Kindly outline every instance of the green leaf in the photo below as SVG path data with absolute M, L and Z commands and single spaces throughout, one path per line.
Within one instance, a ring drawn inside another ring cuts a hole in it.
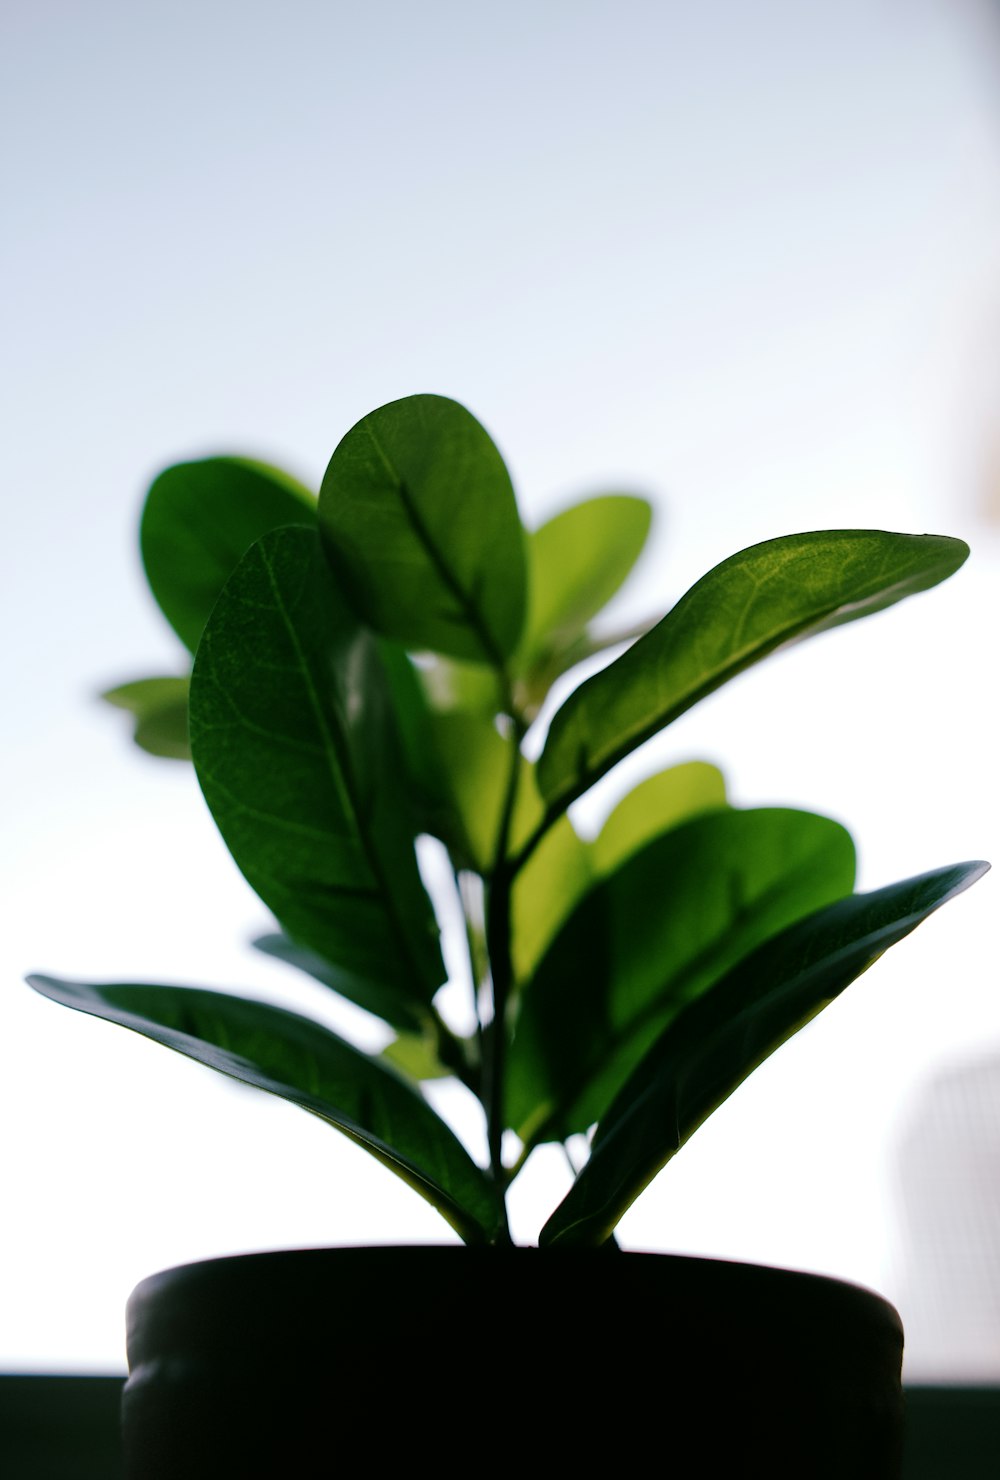
M 244 557 L 217 601 L 197 653 L 191 684 L 191 742 L 196 771 L 210 809 L 238 866 L 293 940 L 326 960 L 339 992 L 400 1028 L 420 1031 L 431 998 L 444 977 L 433 912 L 418 873 L 405 779 L 377 643 L 343 603 L 313 531 L 290 527 L 267 534 Z
M 879 610 L 940 582 L 961 566 L 969 551 L 962 541 L 945 537 L 904 535 L 874 531 L 824 531 L 783 537 L 751 547 L 728 559 L 696 583 L 663 620 L 620 657 L 575 690 L 553 718 L 538 766 L 538 779 L 550 818 L 561 812 L 623 758 L 697 702 L 755 662 L 791 642 Z
M 412 649 L 427 649 L 458 658 L 486 661 L 499 669 L 515 648 L 523 626 L 526 584 L 524 538 L 509 474 L 490 436 L 464 407 L 443 397 L 418 394 L 392 403 L 367 415 L 348 432 L 334 452 L 322 484 L 319 505 L 320 524 L 330 558 L 358 613 L 376 630 Z
M 424 654 L 420 658 L 419 671 L 420 683 L 431 709 L 445 713 L 458 711 L 484 715 L 491 719 L 504 710 L 507 701 L 500 675 L 496 669 L 483 662 L 467 662 Z
M 602 610 L 626 580 L 644 546 L 653 516 L 648 500 L 631 495 L 613 494 L 589 498 L 557 514 L 528 537 L 529 600 L 528 617 L 520 649 L 521 666 L 528 666 L 545 653 L 568 649 L 584 632 L 589 621 Z
M 588 888 L 598 879 L 613 871 L 630 855 L 657 836 L 703 812 L 726 806 L 725 783 L 717 768 L 701 761 L 676 765 L 639 783 L 612 811 L 594 842 L 588 845 L 578 837 L 568 817 L 559 817 L 516 875 L 512 893 L 512 957 L 516 976 L 523 982 L 533 974 L 551 940 Z
M 606 820 L 592 848 L 595 877 L 607 875 L 653 838 L 704 813 L 721 809 L 727 805 L 724 778 L 718 768 L 705 762 L 689 762 L 675 765 L 643 780 L 617 804 Z
M 444 839 L 458 852 L 460 864 L 485 875 L 490 872 L 495 863 L 505 796 L 514 759 L 513 740 L 500 736 L 491 720 L 483 716 L 457 713 L 430 715 L 429 725 L 442 779 L 442 789 L 453 822 Z
M 512 821 L 513 846 L 522 843 L 541 819 L 542 807 L 533 779 L 533 767 L 516 753 L 514 734 L 500 732 L 496 715 L 458 709 L 439 711 L 432 707 L 422 682 L 423 672 L 398 645 L 384 640 L 380 645 L 402 739 L 411 798 L 419 829 L 445 842 L 455 866 L 489 874 L 495 865 L 506 794 L 515 758 L 519 769 L 518 791 Z
M 443 840 L 451 846 L 458 845 L 459 863 L 484 875 L 491 874 L 497 859 L 505 800 L 513 764 L 518 766 L 518 787 L 511 824 L 511 848 L 524 841 L 540 820 L 542 811 L 530 763 L 519 755 L 514 735 L 500 735 L 493 721 L 481 715 L 456 713 L 430 715 L 429 726 L 443 781 L 443 791 L 454 823 Z
M 160 608 L 183 643 L 193 653 L 218 594 L 249 546 L 271 529 L 290 524 L 315 526 L 316 497 L 284 472 L 250 460 L 232 457 L 214 457 L 172 466 L 159 475 L 149 489 L 142 516 L 140 542 L 147 579 Z
M 449 827 L 453 826 L 447 783 L 435 746 L 430 707 L 420 674 L 410 655 L 399 645 L 386 639 L 380 639 L 379 649 L 389 691 L 389 698 L 399 732 L 412 812 L 417 829 L 450 842 Z
M 760 1063 L 927 916 L 980 877 L 989 865 L 969 863 L 949 867 L 866 894 L 854 895 L 826 907 L 763 944 L 670 1025 L 631 1076 L 598 1126 L 589 1162 L 542 1231 L 540 1242 L 547 1245 L 601 1244 L 629 1206 L 687 1139 Z
M 138 747 L 158 757 L 190 760 L 190 748 L 188 734 L 188 677 L 165 676 L 132 681 L 102 693 L 101 698 L 113 706 L 126 710 L 135 717 L 134 740 Z
M 724 810 L 703 815 L 662 835 L 631 856 L 587 893 L 552 944 L 526 990 L 508 1058 L 507 1103 L 509 1121 L 524 1141 L 561 1140 L 598 1120 L 637 1063 L 667 1024 L 761 942 L 812 911 L 850 892 L 854 881 L 854 848 L 848 833 L 832 820 L 784 809 Z
M 422 1097 L 396 1074 L 317 1023 L 277 1007 L 216 992 L 172 986 L 129 984 L 95 985 L 37 975 L 27 978 L 35 989 L 52 1000 L 128 1028 L 235 1079 L 289 1101 L 331 1123 L 382 1162 L 436 1207 L 467 1243 L 490 1241 L 499 1226 L 498 1203 L 488 1178 Z
M 550 828 L 514 879 L 511 895 L 511 958 L 516 980 L 523 985 L 532 976 L 555 934 L 594 880 L 592 849 L 578 835 L 569 817 L 564 815 Z
M 402 1073 L 406 1078 L 416 1081 L 427 1081 L 451 1077 L 453 1071 L 441 1063 L 437 1053 L 437 1043 L 431 1035 L 402 1034 L 389 1042 L 382 1051 L 380 1059 Z

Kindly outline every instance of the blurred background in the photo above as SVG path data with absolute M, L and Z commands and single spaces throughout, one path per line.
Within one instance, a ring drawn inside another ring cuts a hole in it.
M 706 0 L 508 0 L 508 4 L 187 0 L 7 0 L 0 25 L 3 303 L 5 713 L 0 1014 L 3 1215 L 0 1230 L 0 1370 L 124 1371 L 123 1305 L 132 1284 L 154 1269 L 219 1253 L 305 1244 L 448 1240 L 451 1231 L 412 1193 L 320 1121 L 227 1082 L 130 1034 L 54 1007 L 21 984 L 25 972 L 235 988 L 346 1023 L 325 993 L 245 946 L 268 922 L 217 839 L 190 768 L 144 757 L 96 694 L 115 683 L 184 666 L 179 647 L 144 590 L 135 537 L 144 488 L 164 463 L 224 450 L 266 457 L 316 485 L 336 441 L 363 413 L 400 395 L 429 390 L 459 398 L 488 426 L 508 460 L 529 525 L 584 493 L 631 489 L 654 498 L 658 522 L 621 619 L 665 608 L 711 565 L 749 543 L 799 529 L 856 525 L 959 535 L 974 547 L 970 563 L 941 590 L 782 655 L 702 704 L 604 785 L 594 816 L 641 773 L 697 756 L 722 765 L 737 803 L 806 806 L 846 821 L 858 838 L 863 889 L 968 857 L 1000 858 L 995 706 L 1000 476 L 1000 7 L 989 0 Z M 905 941 L 739 1091 L 645 1195 L 620 1228 L 626 1247 L 706 1253 L 833 1273 L 880 1289 L 903 1310 L 909 1380 L 1000 1381 L 1000 1031 L 993 876 Z M 565 1186 L 564 1168 L 540 1158 L 515 1204 L 515 1232 L 530 1241 Z

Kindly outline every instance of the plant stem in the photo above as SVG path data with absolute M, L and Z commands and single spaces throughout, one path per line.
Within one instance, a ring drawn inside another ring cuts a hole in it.
M 507 1035 L 507 1011 L 513 980 L 511 949 L 511 873 L 506 860 L 521 764 L 520 743 L 523 736 L 523 725 L 514 718 L 511 751 L 511 762 L 498 835 L 495 859 L 488 889 L 486 935 L 493 1009 L 491 1031 L 487 1034 L 483 1084 L 491 1172 L 497 1188 L 503 1192 L 507 1181 L 502 1159 L 502 1142 L 505 1119 L 504 1087 Z M 511 1242 L 504 1200 L 502 1242 Z
M 502 1142 L 504 1118 L 504 1084 L 506 1037 L 505 1022 L 511 977 L 509 942 L 509 890 L 504 879 L 498 877 L 491 888 L 487 935 L 490 956 L 493 1003 L 493 1019 L 486 1037 L 487 1052 L 484 1062 L 484 1100 L 487 1117 L 488 1142 L 491 1172 L 498 1189 L 502 1189 L 507 1181 L 502 1160 Z M 506 1211 L 503 1224 L 506 1229 Z

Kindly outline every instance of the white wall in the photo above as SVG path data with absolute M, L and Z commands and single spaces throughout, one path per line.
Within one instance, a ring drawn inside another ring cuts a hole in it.
M 365 411 L 410 391 L 436 390 L 467 402 L 506 452 L 531 523 L 571 495 L 614 486 L 652 492 L 661 518 L 636 607 L 666 605 L 714 561 L 759 538 L 809 527 L 859 525 L 960 534 L 976 547 L 971 564 L 940 592 L 775 660 L 688 715 L 657 754 L 719 760 L 739 801 L 801 803 L 846 819 L 860 838 L 863 887 L 999 849 L 995 727 L 997 534 L 984 522 L 1000 385 L 1000 23 L 986 0 L 841 0 L 836 4 L 576 0 L 333 4 L 8 0 L 0 49 L 4 334 L 4 800 L 0 1020 L 4 1211 L 0 1228 L 0 1365 L 10 1370 L 115 1370 L 123 1367 L 121 1308 L 129 1287 L 151 1269 L 214 1253 L 285 1244 L 442 1239 L 448 1231 L 422 1202 L 326 1127 L 101 1024 L 60 1011 L 19 984 L 24 971 L 239 987 L 323 1013 L 322 994 L 243 949 L 264 918 L 215 837 L 190 772 L 133 753 L 118 717 L 93 702 L 102 686 L 174 665 L 179 653 L 141 585 L 134 531 L 144 485 L 163 462 L 218 449 L 256 452 L 317 481 L 338 437 Z M 621 1232 L 632 1246 L 706 1251 L 835 1272 L 903 1297 L 915 1274 L 894 1203 L 892 1154 L 925 1083 L 1000 1042 L 990 878 L 909 940 L 733 1098 L 630 1215 Z M 970 1358 L 960 1330 L 912 1352 L 913 1374 L 1000 1376 L 1000 1349 Z M 543 1164 L 516 1205 L 520 1232 L 531 1239 L 563 1175 Z

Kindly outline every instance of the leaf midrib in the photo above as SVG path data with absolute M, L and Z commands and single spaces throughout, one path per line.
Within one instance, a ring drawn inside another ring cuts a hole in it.
M 873 601 L 910 586 L 909 579 L 902 578 L 889 587 L 883 587 L 857 602 L 839 601 L 811 614 L 807 619 L 782 629 L 765 642 L 747 648 L 709 676 L 703 683 L 688 691 L 673 705 L 658 714 L 645 725 L 633 731 L 616 746 L 595 759 L 586 770 L 577 761 L 575 781 L 559 793 L 547 804 L 545 816 L 515 862 L 519 869 L 545 832 L 569 806 L 628 755 L 666 728 L 689 709 L 754 663 L 768 657 L 781 648 L 823 627 L 836 613 L 857 608 L 860 612 Z M 636 643 L 618 662 L 633 657 L 647 637 L 653 637 L 655 628 Z M 589 683 L 599 681 L 607 670 L 601 670 Z M 580 759 L 587 754 L 586 742 L 581 743 Z
M 305 685 L 308 700 L 323 741 L 323 751 L 327 759 L 327 769 L 351 816 L 367 862 L 404 961 L 412 972 L 416 981 L 422 982 L 423 976 L 412 953 L 408 936 L 400 919 L 392 893 L 389 888 L 380 857 L 369 829 L 363 822 L 363 810 L 358 804 L 349 750 L 345 737 L 329 725 L 307 661 L 277 583 L 272 563 L 266 550 L 258 547 L 275 603 L 275 607 L 289 637 Z
M 504 657 L 480 610 L 453 571 L 424 521 L 409 486 L 393 463 L 370 423 L 366 421 L 364 425 L 372 445 L 384 469 L 396 488 L 415 534 L 442 582 L 454 599 L 464 617 L 466 625 L 472 629 L 490 663 L 502 676 L 505 672 Z

